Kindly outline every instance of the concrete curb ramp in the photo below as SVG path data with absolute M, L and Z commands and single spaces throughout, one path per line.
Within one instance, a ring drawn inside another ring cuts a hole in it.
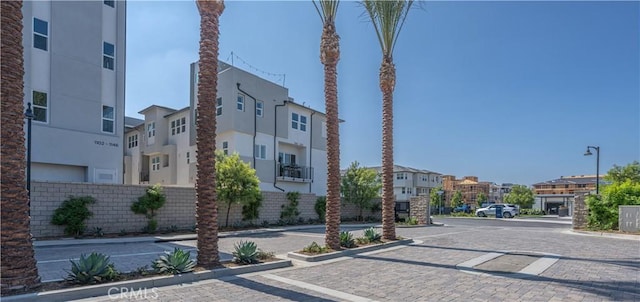
M 143 293 L 141 292 L 152 293 L 153 289 L 158 287 L 188 283 L 228 276 L 245 274 L 288 267 L 292 266 L 291 260 L 279 260 L 265 263 L 227 268 L 216 269 L 178 275 L 156 277 L 100 284 L 96 285 L 73 288 L 51 291 L 26 294 L 13 296 L 6 296 L 2 297 L 2 301 L 43 301 L 50 302 L 74 300 L 102 296 L 111 295 L 119 297 L 120 293 L 125 291 Z
M 408 245 L 414 242 L 412 239 L 401 239 L 403 240 L 398 240 L 384 243 L 349 249 L 322 254 L 316 255 L 307 255 L 294 252 L 290 252 L 286 255 L 289 258 L 300 261 L 313 262 L 317 262 L 357 254 L 364 253 L 376 250 L 384 249 L 401 245 Z

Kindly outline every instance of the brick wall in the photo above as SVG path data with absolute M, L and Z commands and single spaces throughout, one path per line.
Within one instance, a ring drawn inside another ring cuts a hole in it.
M 96 227 L 102 228 L 104 233 L 118 233 L 122 230 L 129 232 L 138 232 L 147 225 L 147 219 L 142 215 L 134 214 L 130 209 L 131 204 L 144 194 L 147 186 L 75 183 L 39 182 L 31 182 L 31 232 L 35 238 L 50 236 L 64 236 L 64 226 L 58 226 L 50 223 L 54 211 L 70 196 L 91 196 L 96 199 L 96 203 L 89 206 L 93 216 L 87 220 L 87 232 L 91 232 Z M 195 224 L 195 205 L 196 199 L 194 187 L 179 187 L 169 186 L 162 188 L 167 198 L 164 206 L 157 211 L 158 230 L 166 229 L 174 225 L 183 230 L 191 229 Z M 275 223 L 280 219 L 281 205 L 289 203 L 284 192 L 262 192 L 263 200 L 259 218 L 255 222 L 259 224 L 266 220 L 270 223 Z M 301 217 L 305 220 L 319 218 L 315 212 L 314 207 L 317 196 L 313 194 L 300 193 L 298 209 Z M 233 204 L 229 216 L 229 226 L 242 220 L 241 205 Z M 342 217 L 353 217 L 357 215 L 357 209 L 352 205 L 346 205 L 341 208 Z M 221 227 L 225 225 L 227 208 L 225 204 L 219 204 L 218 223 Z

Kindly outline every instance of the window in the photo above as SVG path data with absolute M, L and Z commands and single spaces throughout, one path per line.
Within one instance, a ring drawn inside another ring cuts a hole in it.
M 216 99 L 216 115 L 219 116 L 222 114 L 222 107 L 223 105 L 221 96 Z
M 292 128 L 294 129 L 298 129 L 299 115 L 296 113 L 292 113 Z
M 412 187 L 408 187 L 407 190 L 407 194 L 410 194 L 411 196 L 412 192 Z
M 136 134 L 128 137 L 128 148 L 133 148 L 138 146 L 138 135 Z
M 402 187 L 402 192 L 400 193 L 405 194 L 406 194 L 406 188 L 404 187 Z
M 115 1 L 113 0 L 104 0 L 104 4 L 111 7 L 115 7 Z
M 404 173 L 397 173 L 396 175 L 396 179 L 399 180 L 407 179 L 406 174 Z
M 303 115 L 300 115 L 296 113 L 292 113 L 292 128 L 294 129 L 298 129 L 301 131 L 306 131 L 307 121 L 307 117 Z
M 169 165 L 169 156 L 170 155 L 166 154 L 164 155 L 163 156 L 163 167 L 168 167 Z
M 147 134 L 149 138 L 154 137 L 155 137 L 155 122 L 153 122 L 148 124 L 147 125 Z
M 48 22 L 34 17 L 33 28 L 33 47 L 46 51 L 48 50 Z
M 237 98 L 237 110 L 242 111 L 244 111 L 244 96 L 239 94 Z
M 423 182 L 427 182 L 428 180 L 428 176 L 427 175 L 423 175 L 422 174 L 421 179 Z
M 279 154 L 278 161 L 279 163 L 284 164 L 295 165 L 296 163 L 296 155 L 292 154 L 284 153 L 280 152 Z
M 323 121 L 322 124 L 322 130 L 321 128 L 322 132 L 321 135 L 323 138 L 327 138 L 327 126 L 326 122 Z
M 300 130 L 302 131 L 306 131 L 307 121 L 307 117 L 303 115 L 300 115 Z
M 264 105 L 262 101 L 257 101 L 256 104 L 256 116 L 261 117 L 263 117 L 263 107 Z
M 223 141 L 222 145 L 223 153 L 224 155 L 228 155 L 228 143 L 227 141 Z
M 152 171 L 156 171 L 160 170 L 160 157 L 158 156 L 151 158 L 152 162 Z
M 103 105 L 102 108 L 102 131 L 105 132 L 110 133 L 114 133 L 115 131 L 114 122 L 115 124 L 114 112 L 114 108 L 110 106 Z
M 47 94 L 43 92 L 33 91 L 32 99 L 33 111 L 34 116 L 33 120 L 46 123 L 48 120 L 47 115 L 48 107 Z
M 113 44 L 105 42 L 103 42 L 103 68 L 114 70 L 115 52 L 115 48 Z
M 256 144 L 254 148 L 255 156 L 255 158 L 260 159 L 266 159 L 266 145 L 258 145 Z
M 171 121 L 171 135 L 175 135 L 177 134 L 186 132 L 186 119 L 187 118 L 184 117 Z
M 190 162 L 190 152 L 186 152 L 186 163 L 189 164 Z

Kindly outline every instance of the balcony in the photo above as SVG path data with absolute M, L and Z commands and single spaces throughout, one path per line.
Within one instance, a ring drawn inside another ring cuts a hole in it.
M 296 182 L 311 182 L 313 179 L 313 168 L 311 167 L 301 166 L 293 164 L 285 164 L 277 163 L 277 176 L 278 180 Z
M 142 171 L 144 172 L 140 172 L 140 176 L 139 180 L 141 184 L 144 184 L 149 183 L 149 172 L 147 171 Z

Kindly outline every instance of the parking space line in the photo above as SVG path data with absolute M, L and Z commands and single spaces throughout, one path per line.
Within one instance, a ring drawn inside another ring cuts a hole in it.
M 376 300 L 373 300 L 343 292 L 319 286 L 300 281 L 290 279 L 278 276 L 271 274 L 265 274 L 261 276 L 269 279 L 296 286 L 305 289 L 317 292 L 348 301 L 359 302 L 373 302 Z
M 519 271 L 519 273 L 533 275 L 539 275 L 554 264 L 554 263 L 558 261 L 560 259 L 556 256 L 545 256 L 535 261 Z

